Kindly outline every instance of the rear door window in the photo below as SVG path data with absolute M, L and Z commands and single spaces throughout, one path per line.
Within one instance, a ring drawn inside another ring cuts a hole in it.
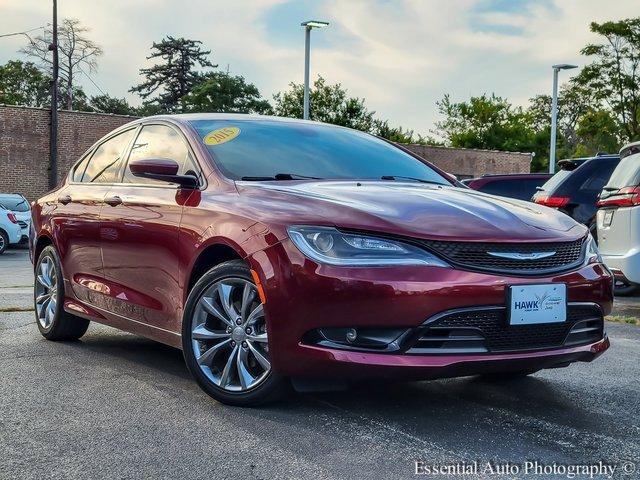
M 119 175 L 122 157 L 133 136 L 135 129 L 131 129 L 117 135 L 102 143 L 95 151 L 91 157 L 82 176 L 82 182 L 97 183 L 113 183 L 119 181 Z

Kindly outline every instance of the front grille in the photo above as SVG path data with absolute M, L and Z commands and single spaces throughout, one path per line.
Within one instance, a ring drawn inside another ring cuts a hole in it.
M 18 219 L 17 224 L 23 229 L 24 229 L 28 227 L 28 224 L 26 222 L 19 220 Z
M 488 352 L 509 352 L 582 345 L 596 342 L 603 338 L 603 318 L 601 309 L 596 304 L 569 304 L 567 310 L 567 318 L 565 322 L 557 323 L 512 326 L 508 324 L 505 307 L 483 307 L 445 312 L 426 322 L 419 332 L 415 341 L 406 353 L 427 354 L 475 353 Z
M 539 275 L 568 269 L 579 265 L 582 259 L 584 238 L 570 242 L 536 243 L 515 243 L 457 242 L 421 240 L 420 244 L 442 257 L 455 266 L 468 269 L 524 275 Z M 503 254 L 527 254 L 556 252 L 547 258 L 532 259 L 505 258 L 493 255 L 488 252 Z

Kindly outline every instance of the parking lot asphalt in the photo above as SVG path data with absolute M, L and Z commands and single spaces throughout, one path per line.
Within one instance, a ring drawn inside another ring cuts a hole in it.
M 364 384 L 339 393 L 294 394 L 280 403 L 253 409 L 232 408 L 216 403 L 199 390 L 190 378 L 179 350 L 94 323 L 79 342 L 48 342 L 39 335 L 30 309 L 32 276 L 26 251 L 9 250 L 0 260 L 0 478 L 316 478 L 413 478 L 416 461 L 444 464 L 483 462 L 523 464 L 526 460 L 567 465 L 603 462 L 618 466 L 614 478 L 638 478 L 637 473 L 625 477 L 620 469 L 625 462 L 638 462 L 640 447 L 640 375 L 639 371 L 640 327 L 607 322 L 612 348 L 596 362 L 541 372 L 527 378 L 505 383 L 469 378 L 400 384 Z M 529 478 L 521 473 L 489 477 L 493 478 Z M 568 478 L 561 475 L 543 475 L 535 478 Z M 485 473 L 463 478 L 489 478 Z

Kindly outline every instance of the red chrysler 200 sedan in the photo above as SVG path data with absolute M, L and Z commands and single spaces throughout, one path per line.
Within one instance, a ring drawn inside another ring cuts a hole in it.
M 549 208 L 460 188 L 444 172 L 392 143 L 347 128 L 291 119 L 221 114 L 156 116 L 131 122 L 102 138 L 82 156 L 59 187 L 34 202 L 30 245 L 36 276 L 34 296 L 38 329 L 47 340 L 79 339 L 93 320 L 183 349 L 186 364 L 200 386 L 216 400 L 235 405 L 252 405 L 274 397 L 285 390 L 291 379 L 356 378 L 422 379 L 483 374 L 522 375 L 579 361 L 591 361 L 609 347 L 602 320 L 612 307 L 612 279 L 585 227 Z

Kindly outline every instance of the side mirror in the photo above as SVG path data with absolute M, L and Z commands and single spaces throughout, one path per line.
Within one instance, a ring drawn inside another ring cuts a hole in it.
M 197 188 L 199 185 L 198 179 L 192 175 L 177 175 L 179 168 L 178 163 L 171 159 L 156 158 L 152 159 L 147 159 L 137 160 L 129 163 L 129 169 L 134 176 L 143 178 L 147 178 L 177 184 L 184 188 Z

